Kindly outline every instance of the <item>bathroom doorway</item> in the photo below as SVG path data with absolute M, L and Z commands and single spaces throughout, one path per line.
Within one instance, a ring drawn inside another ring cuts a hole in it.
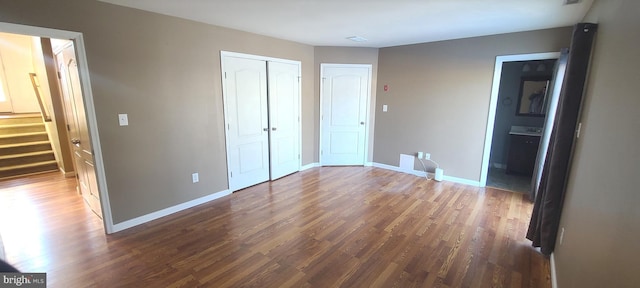
M 497 57 L 496 64 L 487 132 L 481 178 L 481 186 L 485 186 L 522 193 L 530 193 L 541 137 L 543 135 L 546 115 L 549 106 L 550 92 L 555 70 L 555 65 L 560 53 L 540 53 L 533 54 L 502 56 Z

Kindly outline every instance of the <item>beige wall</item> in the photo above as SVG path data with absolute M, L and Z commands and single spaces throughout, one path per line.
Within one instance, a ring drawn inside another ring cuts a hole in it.
M 227 180 L 220 67 L 220 50 L 297 60 L 302 62 L 302 92 L 303 164 L 308 164 L 317 152 L 307 147 L 315 135 L 315 111 L 313 47 L 300 44 L 208 25 L 93 1 L 70 0 L 60 1 L 0 1 L 0 21 L 83 32 L 84 36 L 103 156 L 111 205 L 115 224 L 165 208 L 227 189 Z M 117 113 L 129 113 L 129 126 L 118 127 Z M 200 182 L 192 185 L 190 176 L 192 172 L 200 172 Z
M 569 46 L 571 28 L 554 29 L 490 36 L 386 48 L 380 49 L 377 94 L 374 162 L 398 166 L 400 154 L 413 154 L 419 151 L 431 153 L 432 159 L 438 162 L 446 175 L 475 181 L 479 181 L 493 75 L 496 56 L 503 55 L 559 51 L 563 47 Z M 381 112 L 383 104 L 388 105 L 388 112 Z M 389 91 L 383 91 L 383 85 L 388 85 Z
M 376 82 L 378 70 L 378 53 L 379 49 L 375 48 L 332 47 L 326 47 L 315 47 L 315 72 L 317 76 L 314 79 L 314 91 L 316 99 L 315 105 L 316 109 L 316 118 L 319 118 L 320 108 L 320 65 L 329 63 L 338 64 L 372 64 L 371 92 L 369 128 L 369 154 L 366 161 L 371 162 L 373 158 L 375 106 L 376 100 Z M 319 132 L 315 136 L 316 151 L 319 150 Z M 319 120 L 314 131 L 320 131 Z M 316 153 L 314 160 L 318 162 L 318 153 Z
M 640 180 L 638 166 L 640 162 L 640 114 L 637 110 L 640 106 L 640 74 L 638 70 L 640 59 L 638 48 L 640 44 L 640 20 L 638 16 L 640 2 L 633 0 L 596 1 L 585 22 L 594 22 L 599 24 L 583 110 L 581 136 L 576 145 L 560 226 L 565 228 L 563 243 L 556 243 L 555 256 L 559 287 L 638 287 L 640 280 L 639 242 L 640 236 Z
M 40 110 L 30 78 L 29 73 L 34 73 L 34 69 L 32 54 L 32 42 L 31 37 L 13 34 L 4 33 L 0 33 L 0 52 L 2 55 L 2 62 L 5 76 L 2 80 L 8 91 L 11 101 L 14 113 L 31 113 L 40 112 Z

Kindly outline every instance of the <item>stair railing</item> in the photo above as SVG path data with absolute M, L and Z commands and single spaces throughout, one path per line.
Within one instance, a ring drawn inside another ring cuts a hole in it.
M 40 85 L 39 85 L 36 73 L 29 73 L 30 79 L 35 92 L 36 97 L 38 101 L 41 113 L 42 116 L 45 122 L 51 122 L 52 120 L 43 102 L 42 97 L 40 93 Z

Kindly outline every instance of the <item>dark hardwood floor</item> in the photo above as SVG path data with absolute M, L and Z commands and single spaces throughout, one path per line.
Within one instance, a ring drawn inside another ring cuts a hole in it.
M 76 192 L 74 178 L 66 179 L 56 173 L 0 182 L 0 232 L 4 240 L 8 261 L 24 272 L 48 272 L 49 287 L 550 287 L 549 261 L 533 249 L 525 236 L 532 205 L 524 194 L 444 182 L 429 181 L 415 176 L 369 167 L 324 167 L 303 171 L 273 182 L 260 184 L 196 207 L 111 235 L 104 235 L 101 221 L 94 215 Z

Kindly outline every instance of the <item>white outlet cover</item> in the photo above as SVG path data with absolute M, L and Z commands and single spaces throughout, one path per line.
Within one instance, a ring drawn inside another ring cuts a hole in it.
M 388 105 L 383 105 L 382 110 L 383 112 L 387 112 L 388 110 Z
M 193 173 L 192 176 L 192 182 L 195 183 L 199 182 L 199 173 Z
M 118 114 L 119 125 L 122 126 L 128 126 L 128 114 Z

